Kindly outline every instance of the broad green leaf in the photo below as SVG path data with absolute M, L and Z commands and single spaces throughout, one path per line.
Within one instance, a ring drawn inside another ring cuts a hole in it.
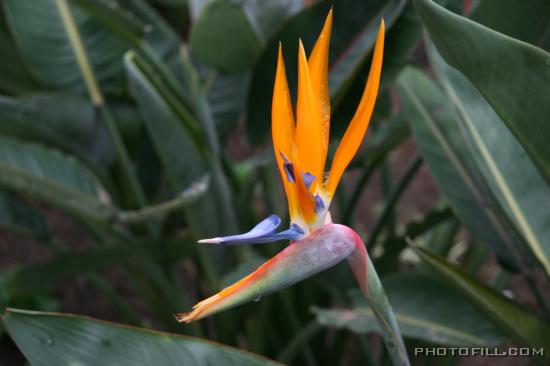
M 207 93 L 208 103 L 218 131 L 221 136 L 227 135 L 234 131 L 239 118 L 244 114 L 249 85 L 251 77 L 249 73 L 233 75 L 224 75 L 220 73 L 216 73 L 211 84 L 208 88 Z
M 171 104 L 164 97 L 162 86 L 155 82 L 154 74 L 147 67 L 136 55 L 130 54 L 126 57 L 125 64 L 132 92 L 137 101 L 138 107 L 147 128 L 162 162 L 174 191 L 179 191 L 208 172 L 210 168 L 204 154 L 204 146 L 200 146 L 191 136 L 189 132 L 180 121 Z M 193 227 L 197 230 L 196 235 L 211 235 L 216 232 L 222 234 L 228 231 L 233 223 L 222 207 L 227 204 L 228 195 L 224 195 L 222 185 L 226 184 L 214 170 L 209 192 L 205 196 L 186 208 L 188 219 Z M 210 217 L 204 221 L 203 217 Z
M 430 60 L 447 94 L 457 108 L 462 130 L 469 142 L 480 171 L 486 178 L 488 184 L 506 212 L 525 239 L 530 248 L 550 275 L 550 216 L 547 209 L 550 205 L 550 187 L 541 175 L 522 147 L 490 105 L 484 99 L 471 83 L 459 72 L 446 65 L 432 45 L 430 55 Z
M 483 0 L 475 9 L 470 18 L 474 21 L 509 36 L 537 46 L 546 50 L 550 50 L 550 32 L 547 31 L 550 24 L 550 3 L 546 0 L 514 1 L 516 0 Z
M 35 141 L 54 146 L 76 155 L 89 162 L 101 165 L 110 165 L 115 159 L 113 147 L 107 130 L 104 123 L 91 103 L 77 96 L 65 95 L 44 94 L 27 97 L 13 98 L 0 96 L 0 134 L 13 136 L 19 139 Z
M 424 274 L 411 272 L 394 274 L 383 280 L 383 285 L 391 304 L 400 327 L 404 336 L 422 340 L 433 343 L 456 346 L 494 346 L 500 344 L 506 339 L 495 326 L 475 307 L 461 294 L 440 280 Z M 355 305 L 350 309 L 315 309 L 318 321 L 324 325 L 348 329 L 357 333 L 367 333 L 380 330 L 373 312 L 360 293 L 353 291 L 352 296 Z
M 26 1 L 12 0 L 6 0 L 4 4 L 8 21 L 17 45 L 23 58 L 34 75 L 45 84 L 56 89 L 68 90 L 84 93 L 85 89 L 84 81 L 75 50 L 72 46 L 70 39 L 75 33 L 62 15 L 61 3 L 67 0 L 30 0 Z M 115 37 L 89 16 L 76 6 L 70 6 L 70 15 L 73 19 L 98 80 L 109 90 L 118 91 L 122 88 L 122 57 L 125 50 L 123 42 Z
M 308 5 L 307 1 L 299 0 L 274 0 L 270 1 L 258 0 L 247 0 L 243 2 L 243 7 L 244 11 L 262 42 L 263 45 L 277 32 L 287 19 Z
M 518 268 L 513 254 L 521 237 L 517 236 L 495 198 L 487 186 L 468 148 L 457 122 L 458 117 L 450 100 L 445 97 L 435 83 L 419 70 L 408 68 L 399 76 L 398 83 L 400 95 L 409 117 L 409 122 L 419 149 L 445 198 L 466 227 L 485 244 L 490 246 L 507 265 Z
M 242 72 L 251 67 L 261 53 L 262 43 L 240 4 L 224 0 L 214 0 L 205 5 L 192 29 L 190 43 L 192 54 L 201 62 L 215 67 L 226 72 Z
M 30 73 L 23 61 L 12 38 L 5 20 L 4 8 L 0 5 L 0 53 L 2 56 L 0 60 L 0 89 L 3 93 L 14 94 L 16 95 L 43 89 L 44 87 L 40 85 Z
M 130 12 L 134 16 L 138 18 L 141 22 L 145 23 L 145 32 L 142 37 L 144 41 L 148 43 L 170 66 L 179 55 L 181 42 L 177 32 L 168 25 L 161 15 L 156 12 L 145 0 L 119 0 L 122 10 Z
M 440 53 L 449 65 L 457 69 L 466 76 L 492 106 L 529 155 L 544 177 L 550 184 L 550 146 L 546 138 L 550 133 L 548 118 L 550 114 L 550 95 L 547 91 L 550 84 L 550 54 L 536 47 L 508 37 L 460 16 L 454 14 L 428 0 L 415 0 L 415 5 L 418 13 Z
M 127 48 L 132 48 L 140 51 L 144 53 L 155 51 L 167 64 L 172 65 L 177 58 L 179 53 L 180 41 L 178 35 L 150 5 L 143 0 L 98 0 L 94 1 L 80 0 L 69 0 L 108 30 L 125 42 Z
M 370 65 L 370 54 L 375 41 L 381 17 L 385 17 L 386 29 L 390 29 L 406 3 L 400 0 L 371 0 L 367 1 L 337 0 L 330 3 L 321 2 L 298 13 L 289 19 L 278 33 L 271 38 L 254 68 L 247 103 L 247 137 L 252 144 L 264 143 L 270 130 L 271 102 L 276 65 L 278 44 L 282 42 L 288 81 L 291 90 L 295 90 L 297 78 L 297 43 L 299 37 L 303 42 L 308 54 L 311 50 L 317 37 L 321 30 L 331 5 L 334 5 L 334 18 L 329 57 L 330 68 L 329 81 L 329 91 L 334 103 L 343 98 L 353 81 L 363 78 L 361 87 L 363 91 L 365 79 L 359 73 L 363 66 Z M 358 104 L 354 103 L 354 109 Z
M 224 72 L 235 73 L 241 73 L 250 69 L 255 63 L 260 55 L 265 44 L 278 29 L 285 19 L 297 12 L 302 6 L 302 1 L 282 0 L 265 1 L 261 0 L 250 0 L 239 2 L 224 0 L 216 0 L 205 2 L 192 2 L 192 11 L 198 15 L 191 30 L 190 44 L 191 52 L 200 62 L 214 67 Z
M 422 34 L 422 27 L 417 15 L 411 2 L 408 2 L 392 28 L 387 32 L 384 50 L 384 57 L 382 79 L 382 83 L 387 83 L 392 81 L 399 73 L 409 60 L 410 56 L 416 45 L 420 42 Z M 365 70 L 362 74 L 365 74 L 369 71 Z
M 38 239 L 44 239 L 50 237 L 47 225 L 46 217 L 40 212 L 32 207 L 12 193 L 0 188 L 0 229 L 14 232 L 18 234 L 32 237 Z
M 528 345 L 534 347 L 543 347 L 549 350 L 550 342 L 548 335 L 550 331 L 550 326 L 544 321 L 498 292 L 468 275 L 455 265 L 448 262 L 444 259 L 414 245 L 414 250 L 427 265 L 439 276 L 457 288 L 462 292 L 504 332 L 521 345 Z M 550 356 L 546 352 L 545 357 L 550 360 Z
M 2 137 L 0 141 L 0 185 L 37 198 L 68 211 L 76 215 L 101 220 L 107 220 L 113 217 L 116 212 L 114 208 L 100 200 L 100 196 L 105 194 L 95 178 L 76 160 L 55 150 L 49 149 L 35 144 L 25 143 Z
M 104 366 L 144 365 L 233 365 L 238 366 L 276 365 L 276 363 L 257 355 L 197 338 L 158 332 L 101 321 L 90 318 L 56 313 L 46 313 L 9 309 L 3 317 L 2 322 L 6 330 L 32 365 L 40 366 L 97 365 L 99 359 Z

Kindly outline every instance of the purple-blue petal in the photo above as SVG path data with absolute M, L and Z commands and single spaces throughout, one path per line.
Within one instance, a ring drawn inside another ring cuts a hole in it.
M 315 195 L 315 210 L 317 213 L 325 209 L 325 205 L 322 199 L 319 195 Z
M 258 242 L 258 239 L 267 235 L 272 235 L 280 224 L 282 220 L 276 215 L 271 215 L 262 221 L 253 228 L 248 232 L 243 234 L 221 237 L 219 243 L 247 243 Z
M 219 244 L 243 244 L 264 243 L 282 240 L 290 240 L 292 241 L 301 239 L 304 235 L 304 231 L 297 224 L 291 224 L 290 228 L 284 231 L 275 234 L 275 229 L 280 225 L 281 219 L 276 215 L 272 215 L 261 222 L 248 232 L 244 234 L 228 236 L 219 238 L 216 238 L 211 241 Z
M 284 162 L 283 161 L 283 166 L 286 176 L 287 180 L 292 183 L 294 183 L 295 182 L 294 167 L 293 165 L 286 157 L 282 152 L 279 152 L 280 155 Z
M 309 189 L 311 185 L 316 178 L 316 177 L 308 172 L 304 173 L 303 172 L 303 177 L 306 188 L 308 188 Z

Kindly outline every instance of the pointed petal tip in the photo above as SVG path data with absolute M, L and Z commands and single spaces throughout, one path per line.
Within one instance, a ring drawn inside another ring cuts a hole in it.
M 189 324 L 190 322 L 194 320 L 190 315 L 192 314 L 190 313 L 178 313 L 174 314 L 174 316 L 175 320 L 180 323 L 185 323 Z
M 299 51 L 304 51 L 304 54 L 305 52 L 302 40 L 301 38 L 298 39 Z
M 218 237 L 214 238 L 204 239 L 198 240 L 198 243 L 203 244 L 219 244 L 222 242 L 222 238 Z
M 327 15 L 325 22 L 330 22 L 330 24 L 332 24 L 333 16 L 333 11 L 334 5 L 331 5 L 331 6 Z

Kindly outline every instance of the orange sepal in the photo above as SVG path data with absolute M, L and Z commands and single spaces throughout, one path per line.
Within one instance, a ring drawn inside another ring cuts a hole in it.
M 296 188 L 294 184 L 288 181 L 284 167 L 284 162 L 281 153 L 290 159 L 294 153 L 294 143 L 295 125 L 293 112 L 283 58 L 281 45 L 279 45 L 278 60 L 272 103 L 272 135 L 274 151 L 278 167 L 283 183 L 288 202 L 289 211 L 291 218 L 295 217 L 298 211 Z
M 330 98 L 328 86 L 329 44 L 330 45 L 331 30 L 333 21 L 333 13 L 331 8 L 327 16 L 322 30 L 317 40 L 308 60 L 308 65 L 311 81 L 312 88 L 318 103 L 318 107 L 321 117 L 321 133 L 322 135 L 321 146 L 323 150 L 321 156 L 323 160 L 321 164 L 324 168 L 328 147 L 330 127 L 330 116 L 331 112 L 330 105 Z
M 326 189 L 330 197 L 332 197 L 341 178 L 346 168 L 359 148 L 368 127 L 378 92 L 382 67 L 385 28 L 383 19 L 380 25 L 374 50 L 372 63 L 365 89 L 358 108 L 342 139 L 333 159 Z
M 293 162 L 295 169 L 295 179 L 296 183 L 297 197 L 300 209 L 301 216 L 308 225 L 314 222 L 316 218 L 315 205 L 315 200 L 312 194 L 306 186 L 303 176 L 303 172 L 301 168 L 300 162 L 295 158 Z
M 295 144 L 297 151 L 297 156 L 304 173 L 309 173 L 317 177 L 310 188 L 313 193 L 319 181 L 322 181 L 324 166 L 326 155 L 323 155 L 321 123 L 321 117 L 317 100 L 312 87 L 305 51 L 301 40 L 299 43 L 298 68 L 298 89 L 297 112 L 297 123 L 295 135 Z

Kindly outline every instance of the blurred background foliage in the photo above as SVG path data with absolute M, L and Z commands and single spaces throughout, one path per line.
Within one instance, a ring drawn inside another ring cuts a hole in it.
M 411 357 L 415 346 L 545 346 L 545 358 L 550 357 L 550 143 L 550 3 L 546 0 L 413 0 L 318 1 L 296 0 L 0 0 L 0 307 L 33 310 L 7 310 L 0 327 L 0 356 L 6 365 L 25 363 L 15 344 L 34 365 L 97 364 L 164 364 L 256 365 L 277 362 L 299 365 L 376 365 L 389 363 L 372 311 L 360 296 L 349 269 L 339 266 L 286 290 L 190 325 L 177 324 L 171 316 L 251 271 L 286 244 L 228 248 L 196 246 L 196 239 L 244 231 L 271 212 L 286 216 L 286 205 L 274 164 L 270 139 L 271 99 L 278 42 L 282 41 L 291 93 L 295 93 L 297 41 L 299 36 L 310 51 L 331 5 L 335 15 L 330 57 L 331 141 L 336 145 L 355 109 L 363 89 L 380 17 L 385 19 L 387 30 L 382 86 L 368 136 L 336 196 L 332 218 L 362 233 L 401 326 L 413 364 L 432 365 L 468 364 L 473 359 Z M 68 312 L 195 337 L 167 335 L 55 312 Z M 513 359 L 514 364 L 529 364 L 530 359 Z

